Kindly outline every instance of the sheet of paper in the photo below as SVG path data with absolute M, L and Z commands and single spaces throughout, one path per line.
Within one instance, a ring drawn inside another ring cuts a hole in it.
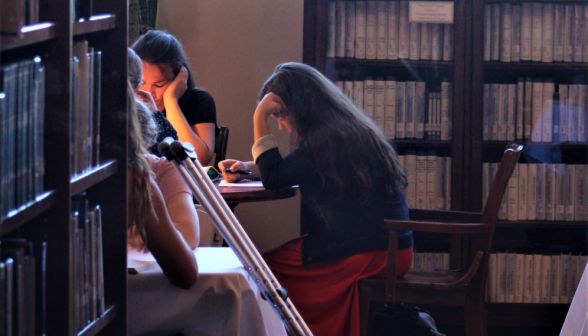
M 262 182 L 260 181 L 242 181 L 235 183 L 229 183 L 224 180 L 222 180 L 219 185 L 219 186 L 223 187 L 225 186 L 238 187 L 256 187 L 263 188 Z

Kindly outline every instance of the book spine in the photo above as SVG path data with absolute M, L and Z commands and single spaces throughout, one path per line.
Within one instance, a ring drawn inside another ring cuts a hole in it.
M 533 257 L 533 272 L 532 279 L 533 283 L 532 302 L 535 303 L 541 303 L 541 291 L 543 287 L 542 280 L 542 262 L 543 256 L 539 254 L 535 254 Z
M 498 140 L 503 141 L 507 140 L 507 135 L 508 113 L 508 84 L 499 84 L 498 112 L 498 122 L 499 120 L 498 129 Z
M 519 182 L 518 181 L 518 171 L 519 163 L 515 167 L 512 175 L 508 182 L 508 221 L 516 221 L 518 218 L 518 196 L 519 192 L 518 187 Z
M 490 84 L 490 91 L 489 120 L 489 140 L 498 140 L 499 124 L 499 120 L 500 84 Z
M 568 104 L 569 98 L 568 85 L 558 85 L 559 95 L 559 142 L 568 142 L 568 119 L 569 115 L 568 110 Z
M 488 268 L 488 274 L 489 280 L 488 278 L 487 297 L 486 302 L 496 302 L 497 290 L 497 274 L 498 276 L 497 267 L 497 254 L 493 253 L 489 255 Z
M 482 209 L 484 209 L 486 203 L 488 198 L 491 183 L 490 176 L 490 163 L 486 162 L 485 161 L 482 165 Z
M 571 301 L 569 295 L 569 287 L 570 283 L 569 281 L 570 255 L 566 254 L 561 254 L 560 257 L 560 303 L 568 303 Z
M 431 29 L 432 31 L 431 36 L 431 60 L 438 61 L 443 59 L 443 34 L 444 30 L 442 24 L 431 24 Z
M 441 210 L 445 210 L 445 197 L 446 191 L 448 187 L 445 183 L 445 175 L 449 173 L 446 170 L 446 157 L 437 157 L 437 173 L 436 180 L 437 178 L 437 183 L 435 191 L 436 195 L 436 202 L 435 209 Z M 448 268 L 443 267 L 447 270 Z
M 555 221 L 555 194 L 556 190 L 555 189 L 555 164 L 546 164 L 545 179 L 545 220 L 550 221 Z
M 575 292 L 576 292 L 577 286 L 578 261 L 579 257 L 578 255 L 570 255 L 569 267 L 568 276 L 569 280 L 568 293 L 568 297 L 570 302 L 573 300 Z
M 520 62 L 521 58 L 520 56 L 521 54 L 521 5 L 512 5 L 512 48 L 511 62 Z
M 398 59 L 399 33 L 399 9 L 397 1 L 392 1 L 387 4 L 389 5 L 388 12 L 388 34 L 387 32 L 388 40 L 388 53 L 387 58 L 393 60 Z
M 573 33 L 574 25 L 573 27 L 574 21 L 573 23 L 574 17 L 574 5 L 566 5 L 565 8 L 563 23 L 564 27 L 563 35 L 564 37 L 563 41 L 564 45 L 563 53 L 563 58 L 564 62 L 573 62 L 574 58 L 574 46 Z
M 574 206 L 574 221 L 584 221 L 585 217 L 583 209 L 585 195 L 584 194 L 584 183 L 585 183 L 584 179 L 585 173 L 584 171 L 586 166 L 582 164 L 576 164 L 575 167 L 575 175 L 574 191 L 575 195 Z
M 541 119 L 542 119 L 541 141 L 546 142 L 553 142 L 553 95 L 555 91 L 555 84 L 549 80 L 543 83 L 543 88 L 542 99 L 543 103 Z
M 409 22 L 409 60 L 420 60 L 420 52 L 421 38 L 420 34 L 421 30 L 421 23 Z
M 487 4 L 488 5 L 484 5 L 484 42 L 483 57 L 483 61 L 491 61 L 491 51 L 492 29 L 492 9 L 491 5 Z
M 496 302 L 501 303 L 506 302 L 505 296 L 506 294 L 506 275 L 507 271 L 506 266 L 506 253 L 497 253 L 497 289 Z
M 452 136 L 451 118 L 452 114 L 452 95 L 453 91 L 451 82 L 443 81 L 441 85 L 441 140 L 446 141 L 451 140 Z
M 527 140 L 531 138 L 532 130 L 532 105 L 533 83 L 531 78 L 526 78 L 524 85 L 524 139 Z
M 483 84 L 483 140 L 485 141 L 489 140 L 489 121 L 490 115 L 489 117 L 490 101 L 490 85 L 488 84 Z
M 527 220 L 536 220 L 536 204 L 537 182 L 537 164 L 527 164 L 527 174 L 528 178 L 527 191 Z
M 578 123 L 578 112 L 577 107 L 578 89 L 579 89 L 578 85 L 574 84 L 575 85 L 569 85 L 568 90 L 569 95 L 568 96 L 567 106 L 568 130 L 568 142 L 578 142 L 578 127 L 577 129 Z
M 578 141 L 584 144 L 587 140 L 586 125 L 587 120 L 586 119 L 586 96 L 587 86 L 583 84 L 579 84 L 578 87 L 577 105 L 578 125 L 577 130 L 578 128 Z
M 537 169 L 536 182 L 537 180 L 536 191 L 537 189 L 536 196 L 536 220 L 544 220 L 545 218 L 545 164 L 541 163 L 536 164 Z
M 501 4 L 501 16 L 500 39 L 500 61 L 505 62 L 510 62 L 512 54 L 512 40 L 511 42 L 512 34 L 512 5 L 509 3 Z
M 406 154 L 406 174 L 408 182 L 408 185 L 406 189 L 406 199 L 407 207 L 412 209 L 416 208 L 416 195 L 417 189 L 416 191 L 417 179 L 417 156 L 413 153 L 409 153 L 411 154 Z
M 426 209 L 435 209 L 436 201 L 436 187 L 438 183 L 437 176 L 437 169 L 438 171 L 437 162 L 437 158 L 434 153 L 429 153 L 426 158 L 427 159 L 426 164 Z
M 383 131 L 384 129 L 384 124 L 385 102 L 385 81 L 382 79 L 378 79 L 373 83 L 375 83 L 374 98 L 374 120 L 377 126 Z
M 370 117 L 373 121 L 374 117 L 374 99 L 375 83 L 373 79 L 369 77 L 365 79 L 364 84 L 364 103 L 363 107 L 364 111 L 368 117 Z
M 501 8 L 500 4 L 491 4 L 491 34 L 490 45 L 491 43 L 490 50 L 491 50 L 490 55 L 492 61 L 500 61 L 500 35 L 501 27 L 500 23 L 501 15 Z
M 517 102 L 517 84 L 508 84 L 507 116 L 507 127 L 506 140 L 511 141 L 515 141 L 516 129 L 516 117 L 515 113 Z
M 397 99 L 397 93 L 396 82 L 392 79 L 388 79 L 385 83 L 386 90 L 385 95 L 385 111 L 384 115 L 385 120 L 384 125 L 385 134 L 388 139 L 395 139 L 396 127 L 396 119 L 397 111 L 396 107 Z
M 586 63 L 588 62 L 588 5 L 584 6 L 583 17 L 582 19 L 584 24 L 584 29 L 582 30 L 583 50 L 583 62 Z
M 518 189 L 519 193 L 518 202 L 518 220 L 527 220 L 527 205 L 528 173 L 528 169 L 527 164 L 518 164 L 518 179 L 519 184 Z
M 366 59 L 366 32 L 367 10 L 367 1 L 355 1 L 356 10 L 355 23 L 356 23 L 355 32 L 355 59 Z
M 353 90 L 354 82 L 352 81 L 347 81 L 347 80 L 343 82 L 343 92 L 347 98 L 348 98 L 353 101 Z
M 565 219 L 566 200 L 565 187 L 565 175 L 566 169 L 565 164 L 555 164 L 555 221 L 564 221 Z
M 346 1 L 346 24 L 345 33 L 346 31 L 345 38 L 345 58 L 355 58 L 355 44 L 356 22 L 356 1 Z
M 517 140 L 524 140 L 524 79 L 520 78 L 518 79 L 516 91 L 517 95 L 516 100 L 516 132 L 515 136 Z
M 363 109 L 363 102 L 364 86 L 364 82 L 362 81 L 354 81 L 353 84 L 353 101 L 355 105 L 362 109 Z
M 532 3 L 528 2 L 523 2 L 521 6 L 522 7 L 521 12 L 522 12 L 521 19 L 521 61 L 530 61 L 532 57 L 532 43 L 533 21 L 533 10 Z
M 553 29 L 553 62 L 562 62 L 564 57 L 564 26 L 565 6 L 561 4 L 555 4 L 554 10 Z
M 428 92 L 427 95 L 427 114 L 425 128 L 425 138 L 429 140 L 434 140 L 433 134 L 434 112 L 434 105 L 435 107 L 434 98 L 434 93 Z
M 584 6 L 580 4 L 576 4 L 574 7 L 574 27 L 572 32 L 573 46 L 574 44 L 573 53 L 573 62 L 582 62 L 583 58 L 583 41 L 584 19 L 583 21 L 584 13 Z
M 416 209 L 426 209 L 426 205 L 427 181 L 427 156 L 423 154 L 417 154 L 416 161 Z
M 541 303 L 550 303 L 551 297 L 551 278 L 552 280 L 551 271 L 551 256 L 547 255 L 542 255 L 542 282 L 541 299 Z
M 328 25 L 327 40 L 327 51 L 326 55 L 331 58 L 335 57 L 336 37 L 336 19 L 337 5 L 336 1 L 330 1 L 327 8 L 328 12 L 327 16 L 328 20 L 327 25 Z
M 445 209 L 447 210 L 451 210 L 451 189 L 452 169 L 451 171 L 452 163 L 452 158 L 450 157 L 446 157 L 445 160 L 445 181 L 444 185 L 447 186 L 445 196 L 445 202 L 446 200 Z
M 551 255 L 551 282 L 550 280 L 551 289 L 550 293 L 551 293 L 550 303 L 554 303 L 556 304 L 560 302 L 560 255 Z
M 543 15 L 542 48 L 543 48 L 542 55 L 542 62 L 553 62 L 553 47 L 554 25 L 554 3 L 547 3 L 543 5 Z
M 575 190 L 574 186 L 575 184 L 575 165 L 565 165 L 564 185 L 565 195 L 564 193 L 565 201 L 565 221 L 574 221 L 574 212 Z
M 398 58 L 404 59 L 409 58 L 410 44 L 410 33 L 409 22 L 408 1 L 404 0 L 399 1 L 399 39 Z
M 387 59 L 388 57 L 388 19 L 388 13 L 389 1 L 377 1 L 377 40 L 376 59 Z
M 543 98 L 543 84 L 540 79 L 536 79 L 533 81 L 532 104 L 532 118 L 531 123 L 532 127 L 531 134 L 531 140 L 535 142 L 540 142 L 542 138 L 542 118 Z
M 336 1 L 336 7 L 335 30 L 335 57 L 341 58 L 345 57 L 346 39 L 346 1 L 342 1 L 338 0 L 340 1 Z
M 506 253 L 506 278 L 505 301 L 507 303 L 514 303 L 514 291 L 515 271 L 516 267 L 515 262 L 515 253 Z
M 432 55 L 431 56 L 432 50 L 432 43 L 431 38 L 432 40 L 431 24 L 429 23 L 422 23 L 421 26 L 421 39 L 420 43 L 421 43 L 420 47 L 421 53 L 420 58 L 424 60 L 430 60 Z
M 543 26 L 542 28 L 543 20 L 543 3 L 532 3 L 532 51 L 531 60 L 539 63 L 542 59 L 542 39 Z
M 397 102 L 396 107 L 397 105 L 396 129 L 396 139 L 405 139 L 405 120 L 406 114 L 405 93 L 406 83 L 402 82 L 397 82 Z
M 416 91 L 415 90 L 416 82 L 406 82 L 405 94 L 406 114 L 406 123 L 405 138 L 411 139 L 415 137 L 415 95 Z
M 443 61 L 452 61 L 454 56 L 454 29 L 453 24 L 444 24 L 443 47 Z
M 366 55 L 365 59 L 376 59 L 377 53 L 377 1 L 367 1 L 366 18 Z
M 515 254 L 515 270 L 514 293 L 514 303 L 523 303 L 524 283 L 524 276 L 525 264 L 524 259 L 525 255 L 521 254 Z
M 416 100 L 414 104 L 416 113 L 415 114 L 415 139 L 424 139 L 425 108 L 426 108 L 425 86 L 425 82 L 416 82 L 415 93 L 415 98 Z

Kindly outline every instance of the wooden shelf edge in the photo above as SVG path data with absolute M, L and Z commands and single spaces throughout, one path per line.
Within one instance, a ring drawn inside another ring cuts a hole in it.
M 496 3 L 507 3 L 520 4 L 524 2 L 531 2 L 528 0 L 485 0 L 486 5 L 487 4 Z M 574 0 L 533 0 L 533 2 L 544 3 L 564 3 L 575 4 L 580 2 L 582 1 Z
M 499 220 L 496 224 L 497 227 L 504 228 L 562 228 L 560 229 L 569 228 L 585 228 L 588 226 L 588 222 L 558 221 L 513 221 Z
M 419 60 L 397 59 L 399 60 L 377 59 L 370 59 L 336 58 L 327 58 L 327 64 L 342 65 L 351 65 L 374 66 L 382 66 L 423 67 L 432 67 L 449 68 L 453 67 L 453 61 L 439 61 Z
M 453 146 L 451 141 L 429 140 L 402 140 L 388 139 L 391 144 L 398 147 L 410 146 L 414 146 L 439 147 L 449 147 Z
M 116 316 L 116 306 L 112 305 L 114 306 L 107 307 L 107 308 L 104 314 L 96 320 L 92 322 L 88 325 L 82 330 L 78 334 L 78 336 L 93 336 L 99 333 L 105 327 L 111 322 L 113 321 Z
M 74 176 L 70 181 L 70 194 L 73 195 L 77 194 L 89 188 L 111 176 L 115 174 L 118 170 L 118 163 L 115 161 L 109 161 L 98 166 L 80 175 Z
M 491 62 L 484 62 L 484 68 L 488 70 L 499 70 L 503 69 L 514 70 L 546 70 L 550 69 L 557 70 L 588 70 L 588 63 L 562 62 L 498 62 L 495 61 Z
M 97 15 L 90 17 L 90 19 L 86 21 L 79 21 L 73 22 L 73 35 L 75 36 L 89 33 L 93 33 L 107 30 L 115 28 L 115 24 L 116 16 L 113 14 L 104 14 L 102 15 Z
M 0 50 L 5 51 L 27 46 L 38 43 L 50 40 L 56 38 L 55 24 L 51 22 L 46 22 L 33 25 L 25 26 L 21 29 L 23 36 L 22 38 L 12 37 L 2 37 L 1 42 L 1 46 Z
M 525 146 L 525 149 L 532 148 L 543 148 L 566 149 L 588 149 L 588 143 L 560 143 L 538 142 L 518 142 Z M 483 141 L 483 148 L 490 148 L 494 149 L 495 148 L 506 149 L 506 145 L 510 142 L 508 141 Z
M 8 217 L 4 219 L 0 225 L 0 236 L 1 236 L 21 226 L 33 218 L 47 210 L 56 203 L 55 191 L 48 191 L 38 196 L 36 200 L 10 213 Z

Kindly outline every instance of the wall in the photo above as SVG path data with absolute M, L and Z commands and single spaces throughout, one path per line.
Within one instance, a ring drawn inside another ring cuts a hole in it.
M 290 61 L 302 62 L 303 0 L 274 1 L 270 0 L 197 0 L 168 0 L 159 2 L 158 29 L 165 30 L 178 38 L 182 43 L 189 58 L 191 69 L 195 72 L 197 84 L 210 92 L 215 99 L 217 110 L 217 121 L 219 125 L 227 125 L 230 131 L 227 157 L 243 160 L 251 160 L 251 146 L 253 142 L 253 127 L 252 118 L 256 105 L 260 88 L 279 63 Z M 235 210 L 236 215 L 260 251 L 263 252 L 299 235 L 300 201 L 298 196 L 287 200 L 258 203 L 246 203 L 238 205 Z M 271 131 L 276 136 L 283 155 L 287 153 L 289 139 L 288 135 L 279 131 L 276 124 L 271 124 Z

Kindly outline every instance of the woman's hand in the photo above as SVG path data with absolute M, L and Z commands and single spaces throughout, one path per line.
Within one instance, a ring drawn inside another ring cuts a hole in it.
M 221 161 L 218 165 L 221 172 L 226 182 L 233 183 L 238 181 L 242 179 L 241 174 L 237 173 L 230 173 L 224 171 L 228 168 L 232 171 L 243 170 L 241 171 L 247 170 L 247 165 L 243 162 L 237 160 L 230 159 Z
M 157 111 L 157 107 L 155 102 L 152 96 L 149 92 L 142 90 L 138 90 L 136 94 L 137 98 L 147 105 L 147 106 L 151 112 L 156 111 Z
M 163 95 L 164 105 L 166 101 L 174 100 L 177 101 L 187 90 L 188 70 L 184 67 L 182 67 L 179 73 L 167 88 Z
M 133 228 L 127 230 L 127 243 L 132 245 L 136 247 L 137 252 L 149 253 L 149 251 L 140 236 L 136 233 L 134 229 L 134 225 Z
M 254 118 L 261 118 L 266 119 L 272 114 L 277 113 L 285 109 L 285 105 L 280 97 L 272 92 L 268 92 L 262 99 L 259 103 L 255 111 Z

